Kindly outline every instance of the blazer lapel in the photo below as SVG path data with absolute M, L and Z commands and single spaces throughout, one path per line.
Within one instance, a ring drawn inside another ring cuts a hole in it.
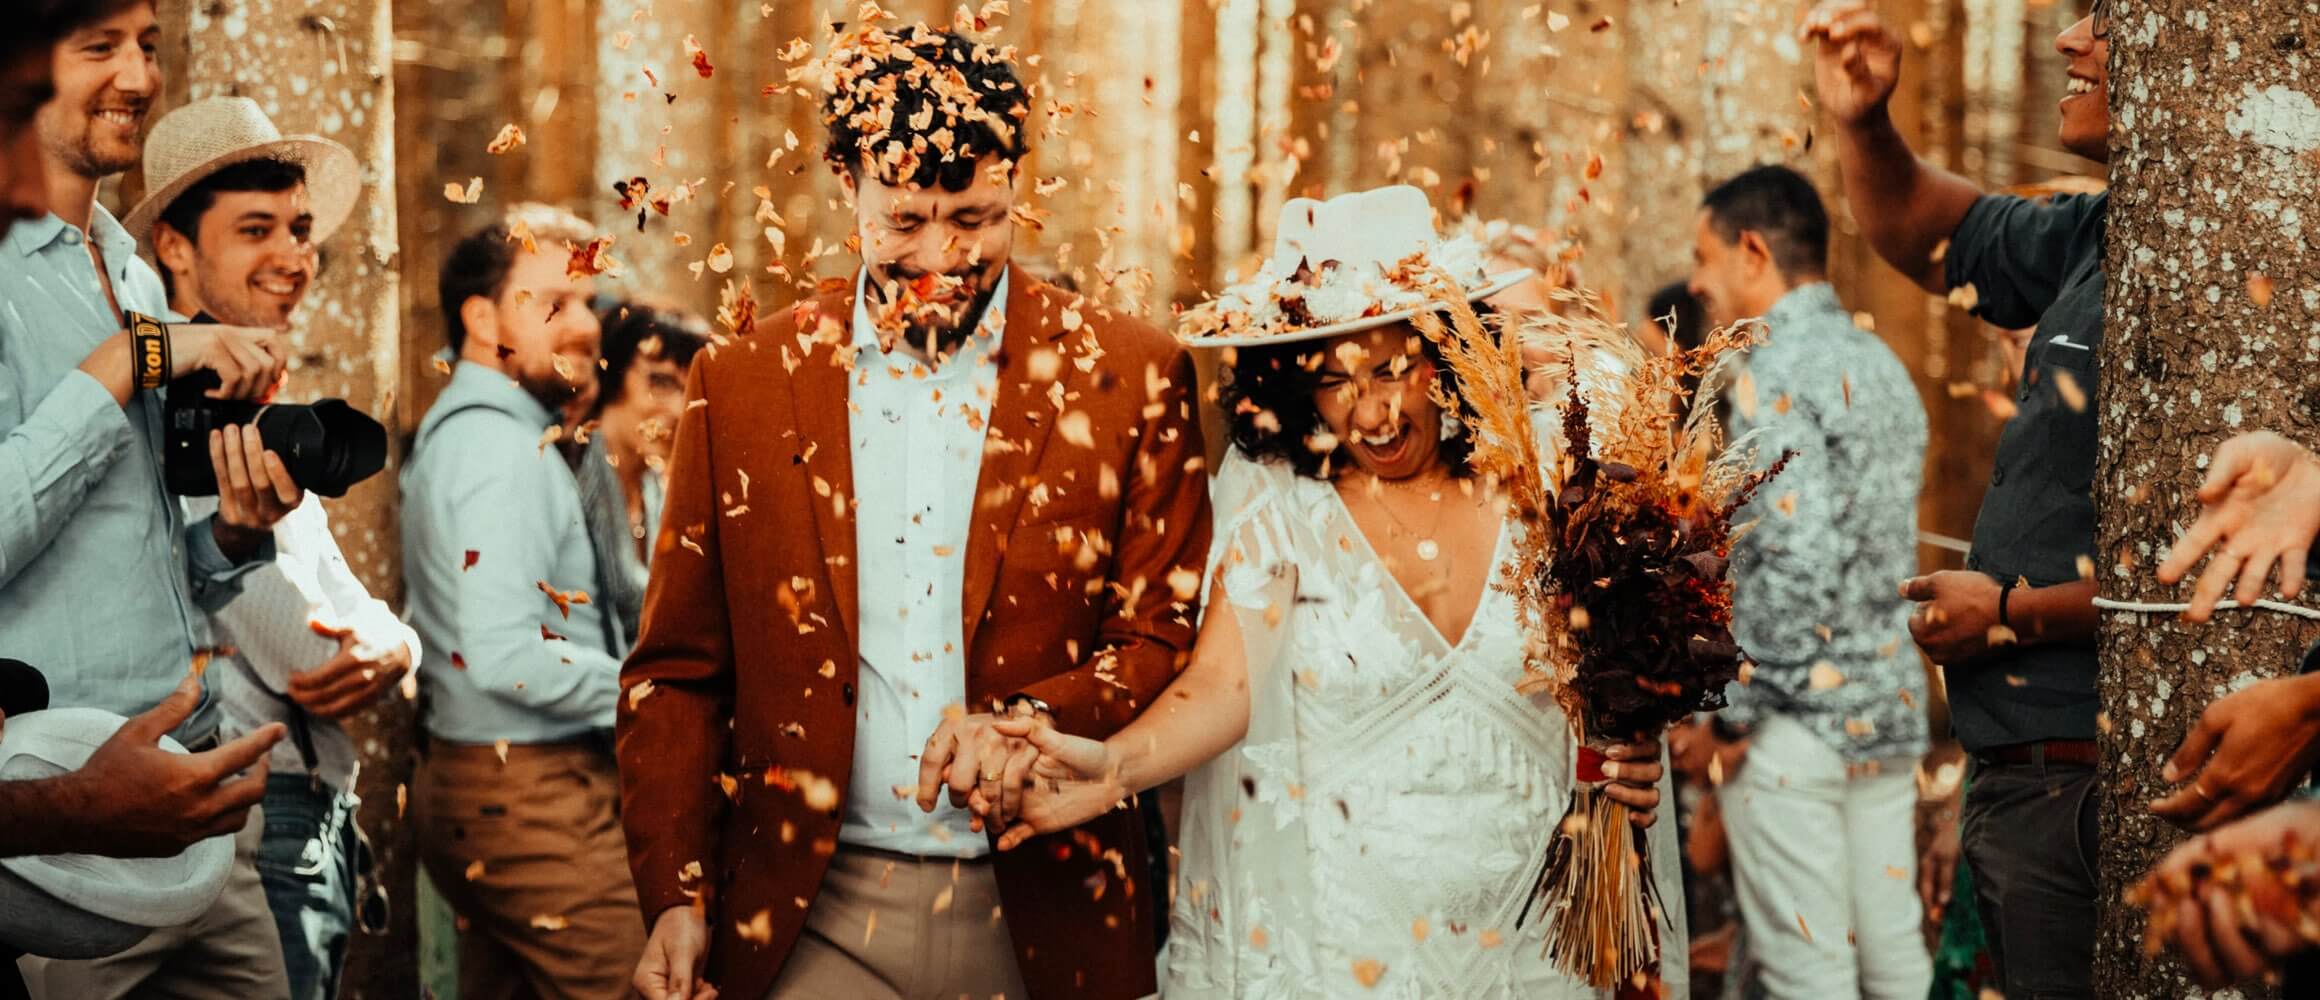
M 972 651 L 978 626 L 990 601 L 1006 543 L 1035 480 L 1034 473 L 1058 415 L 1048 396 L 1048 386 L 1062 374 L 1036 380 L 1031 373 L 1034 366 L 1049 367 L 1053 361 L 1034 361 L 1042 353 L 1056 349 L 1049 343 L 1063 333 L 1058 316 L 1060 294 L 1017 269 L 1011 275 L 997 385 L 986 436 L 966 551 L 962 589 L 964 649 Z M 1054 365 L 1051 371 L 1070 371 L 1068 365 Z
M 799 304 L 795 339 L 775 346 L 787 366 L 793 358 L 799 359 L 791 373 L 793 421 L 807 478 L 808 505 L 812 509 L 829 595 L 851 649 L 859 649 L 857 540 L 853 500 L 855 485 L 851 455 L 850 390 L 854 303 L 852 282 L 845 290 Z

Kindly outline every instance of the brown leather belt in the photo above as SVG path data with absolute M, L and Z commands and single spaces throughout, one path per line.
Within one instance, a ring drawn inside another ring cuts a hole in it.
M 2099 762 L 2098 746 L 2095 740 L 2050 740 L 2009 745 L 1988 749 L 1974 755 L 1985 764 L 2028 764 L 2059 763 L 2094 766 Z

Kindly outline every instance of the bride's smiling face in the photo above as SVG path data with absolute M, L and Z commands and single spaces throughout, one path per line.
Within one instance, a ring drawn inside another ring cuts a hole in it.
M 1382 479 L 1399 480 L 1427 471 L 1440 461 L 1442 411 L 1431 395 L 1437 375 L 1418 331 L 1404 322 L 1331 339 L 1323 344 L 1314 403 L 1327 430 L 1362 469 Z

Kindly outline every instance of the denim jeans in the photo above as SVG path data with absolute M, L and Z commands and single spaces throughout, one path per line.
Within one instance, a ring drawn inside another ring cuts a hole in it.
M 329 1000 L 336 995 L 350 936 L 354 929 L 358 877 L 368 863 L 355 831 L 355 798 L 300 774 L 269 775 L 264 801 L 264 831 L 256 862 L 282 942 L 293 1000 Z

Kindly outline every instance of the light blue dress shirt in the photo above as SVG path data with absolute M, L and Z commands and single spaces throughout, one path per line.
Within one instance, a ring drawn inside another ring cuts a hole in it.
M 597 595 L 603 591 L 574 475 L 559 451 L 542 440 L 555 419 L 551 411 L 499 371 L 464 361 L 426 416 L 402 476 L 402 525 L 409 618 L 423 640 L 424 726 L 437 738 L 468 744 L 563 742 L 611 728 L 619 694 L 617 642 Z M 588 593 L 589 603 L 571 603 L 568 616 L 540 584 L 564 593 Z
M 231 598 L 239 570 L 218 550 L 206 519 L 188 525 L 178 500 L 164 490 L 161 473 L 162 410 L 157 393 L 138 393 L 125 408 L 79 366 L 97 346 L 123 328 L 105 300 L 83 233 L 54 215 L 14 226 L 0 243 L 0 621 L 0 654 L 28 662 L 45 672 L 55 706 L 93 706 L 129 716 L 150 708 L 170 692 L 211 639 L 205 611 Z M 162 285 L 127 233 L 102 206 L 94 208 L 90 227 L 121 308 L 161 317 L 168 306 Z M 202 708 L 177 731 L 181 739 L 199 740 L 216 730 L 216 711 L 207 697 Z

